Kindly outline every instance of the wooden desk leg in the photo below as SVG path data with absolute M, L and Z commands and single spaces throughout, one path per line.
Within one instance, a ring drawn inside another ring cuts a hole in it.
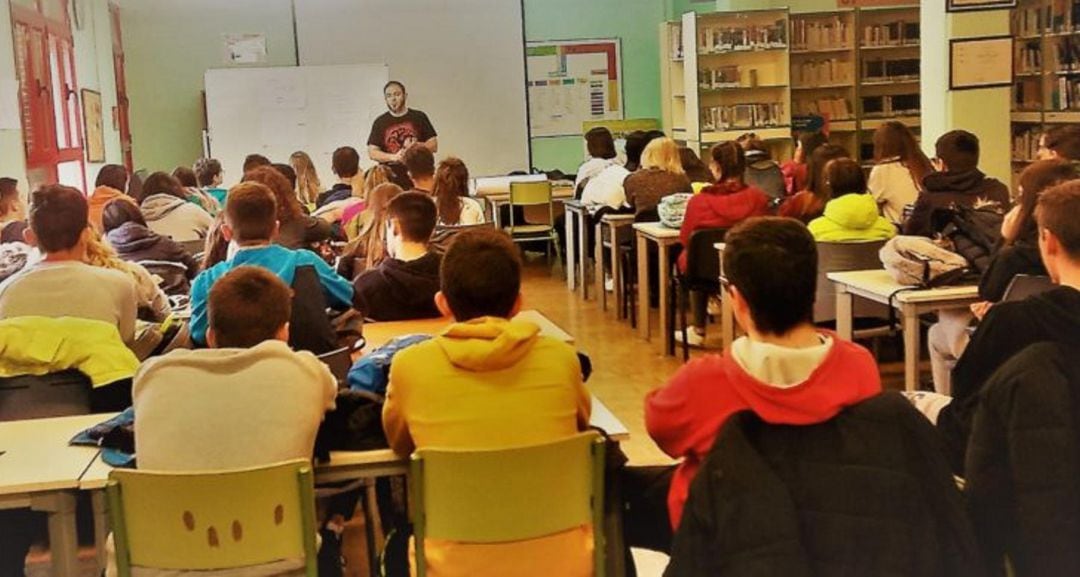
M 605 287 L 603 256 L 603 226 L 602 222 L 597 222 L 594 231 L 594 240 L 595 244 L 594 251 L 594 275 L 595 289 L 602 311 L 607 311 L 607 297 Z
M 566 268 L 567 278 L 567 287 L 570 292 L 576 291 L 576 277 L 577 271 L 575 259 L 577 254 L 575 241 L 576 233 L 576 229 L 573 222 L 574 212 L 570 210 L 565 210 L 564 219 L 565 225 L 566 247 L 566 254 L 567 264 Z
M 579 253 L 580 284 L 582 288 L 582 298 L 587 301 L 589 297 L 589 284 L 587 280 L 588 245 L 587 240 L 587 224 L 588 216 L 583 207 L 577 214 L 577 223 L 578 228 L 577 241 Z
M 97 570 L 96 574 L 103 575 L 106 568 L 107 560 L 106 545 L 108 530 L 106 490 L 102 489 L 92 491 L 91 495 L 95 548 L 95 556 L 97 564 Z
M 672 336 L 669 332 L 669 301 L 671 265 L 670 260 L 670 244 L 658 243 L 659 263 L 659 306 L 660 312 L 659 325 L 664 353 L 669 356 L 674 354 L 674 344 Z
M 501 230 L 503 228 L 500 219 L 500 202 L 496 201 L 491 201 L 492 209 L 492 221 L 497 229 Z
M 912 392 L 917 391 L 920 378 L 920 370 L 919 361 L 921 345 L 919 315 L 914 305 L 904 304 L 901 309 L 904 337 L 905 391 Z
M 608 227 L 611 245 L 609 251 L 611 262 L 611 274 L 613 281 L 613 290 L 616 314 L 616 318 L 622 318 L 624 296 L 622 290 L 622 276 L 621 265 L 618 253 L 619 246 L 617 241 L 618 227 L 610 225 Z
M 837 334 L 844 340 L 851 341 L 853 337 L 853 295 L 847 291 L 845 285 L 836 284 L 836 320 Z
M 638 232 L 636 240 L 638 308 L 638 326 L 639 334 L 644 340 L 649 340 L 650 316 L 649 289 L 648 259 L 647 250 L 648 244 L 646 238 Z
M 58 577 L 77 577 L 79 573 L 77 555 L 78 544 L 75 511 L 75 493 L 65 491 L 43 494 L 31 498 L 31 509 L 38 511 L 44 511 L 48 513 L 48 530 L 50 541 L 50 550 L 52 562 L 52 574 Z

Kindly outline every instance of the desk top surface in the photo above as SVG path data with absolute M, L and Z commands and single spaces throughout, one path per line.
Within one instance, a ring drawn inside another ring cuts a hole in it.
M 451 320 L 444 318 L 406 321 L 369 323 L 363 326 L 363 334 L 366 340 L 365 351 L 371 351 L 385 344 L 396 337 L 412 334 L 437 334 L 450 324 Z M 514 319 L 531 321 L 539 326 L 541 335 L 552 337 L 567 343 L 574 343 L 574 337 L 565 331 L 538 311 L 534 310 L 526 310 L 520 312 Z
M 573 199 L 575 190 L 572 185 L 568 187 L 562 186 L 556 186 L 552 188 L 552 198 L 556 200 L 568 200 Z M 493 202 L 505 202 L 509 200 L 510 192 L 506 191 L 478 192 L 475 198 L 485 198 Z
M 100 451 L 96 447 L 69 446 L 68 441 L 80 431 L 110 418 L 114 414 L 96 414 L 4 422 L 0 423 L 0 495 L 9 495 L 70 489 L 76 488 L 80 477 Z
M 634 223 L 633 227 L 635 231 L 648 237 L 660 240 L 665 240 L 678 239 L 680 234 L 680 230 L 667 227 L 659 222 L 648 222 L 644 223 Z
M 898 291 L 904 290 L 896 295 L 895 301 L 901 303 L 926 303 L 962 299 L 978 299 L 978 286 L 972 285 L 943 287 L 930 289 L 918 289 L 913 286 L 903 285 L 895 281 L 889 272 L 883 269 L 878 270 L 870 270 L 828 273 L 827 278 L 839 284 L 886 299 Z

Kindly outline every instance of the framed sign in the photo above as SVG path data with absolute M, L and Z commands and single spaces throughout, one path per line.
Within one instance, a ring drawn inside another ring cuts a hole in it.
M 959 90 L 1011 86 L 1013 79 L 1013 41 L 1011 36 L 993 36 L 989 37 L 954 39 L 950 40 L 949 74 L 950 78 L 950 90 Z
M 946 12 L 959 12 L 1008 9 L 1017 8 L 1017 0 L 946 0 Z
M 104 128 L 102 102 L 100 92 L 84 89 L 81 91 L 85 141 L 87 162 L 94 163 L 105 162 Z

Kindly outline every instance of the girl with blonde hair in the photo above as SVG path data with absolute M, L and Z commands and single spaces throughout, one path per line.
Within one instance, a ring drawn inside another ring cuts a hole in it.
M 305 204 L 314 204 L 318 196 L 322 191 L 322 186 L 315 167 L 309 155 L 302 151 L 296 151 L 290 157 L 290 164 L 296 173 L 297 177 L 297 194 L 300 201 Z
M 645 147 L 641 159 L 641 168 L 627 177 L 623 185 L 628 203 L 634 208 L 635 215 L 654 212 L 661 199 L 671 194 L 683 192 L 687 193 L 692 192 L 691 183 L 683 168 L 679 147 L 672 138 L 655 138 Z
M 367 203 L 367 209 L 357 220 L 364 219 L 359 234 L 348 243 L 344 250 L 337 268 L 339 274 L 349 280 L 355 279 L 360 273 L 376 266 L 386 258 L 387 254 L 385 243 L 386 239 L 387 217 L 386 207 L 394 197 L 403 192 L 402 188 L 392 183 L 383 183 L 371 190 Z
M 120 271 L 130 276 L 135 285 L 138 302 L 138 308 L 139 318 L 151 322 L 161 322 L 168 316 L 171 311 L 168 298 L 150 273 L 141 265 L 122 260 L 114 249 L 104 241 L 100 235 L 91 228 L 90 240 L 87 245 L 85 263 L 93 266 Z

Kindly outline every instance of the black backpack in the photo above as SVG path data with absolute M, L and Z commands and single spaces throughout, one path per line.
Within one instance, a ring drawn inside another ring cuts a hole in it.
M 936 211 L 934 215 L 934 229 L 953 244 L 953 251 L 963 256 L 980 275 L 987 270 L 996 251 L 1002 240 L 1001 229 L 1005 214 L 996 206 L 975 208 L 959 205 L 953 205 L 947 209 Z

